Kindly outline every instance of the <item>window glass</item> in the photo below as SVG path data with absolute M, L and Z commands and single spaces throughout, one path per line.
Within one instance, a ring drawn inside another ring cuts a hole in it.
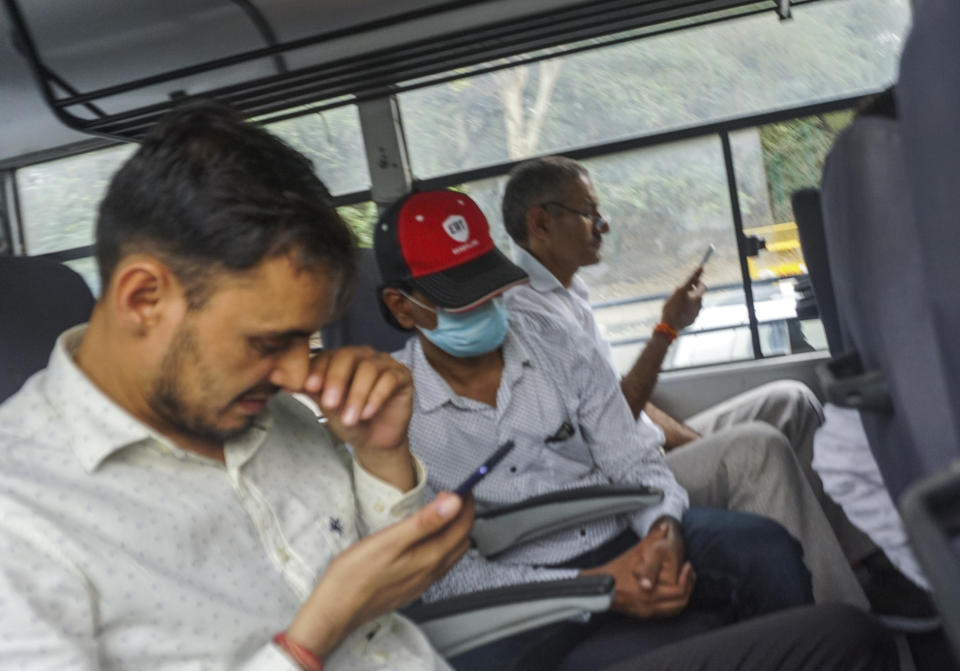
M 406 132 L 415 176 L 422 178 L 640 135 L 847 96 L 885 87 L 894 80 L 899 52 L 910 18 L 909 0 L 823 0 L 792 8 L 793 19 L 781 22 L 773 12 L 710 24 L 463 79 L 399 94 Z
M 372 247 L 372 237 L 373 225 L 376 220 L 376 206 L 371 202 L 365 202 L 354 205 L 342 206 L 337 210 L 357 236 L 361 247 Z M 94 296 L 98 296 L 101 290 L 98 266 L 93 256 L 63 262 L 68 266 L 80 274 L 90 287 Z
M 112 175 L 134 150 L 135 145 L 125 145 L 22 168 L 15 172 L 24 234 L 25 251 L 31 255 L 60 251 L 93 244 L 97 209 Z
M 346 106 L 313 113 L 270 124 L 268 129 L 312 160 L 315 169 L 330 191 L 335 195 L 370 189 L 370 179 L 357 110 L 355 106 Z
M 359 246 L 363 248 L 371 248 L 373 244 L 373 228 L 378 216 L 376 205 L 371 201 L 367 201 L 358 204 L 342 206 L 336 209 L 355 235 Z
M 707 267 L 705 281 L 719 290 L 708 294 L 700 317 L 690 330 L 736 326 L 748 323 L 721 145 L 716 135 L 584 161 L 599 197 L 599 211 L 610 220 L 610 232 L 604 237 L 602 262 L 579 271 L 588 285 L 598 321 L 626 370 L 659 319 L 661 306 L 667 295 L 691 273 L 711 242 L 717 248 Z M 500 206 L 506 177 L 468 183 L 460 187 L 472 196 L 490 219 L 494 241 L 509 255 L 514 251 L 502 224 Z M 716 335 L 703 335 L 701 346 L 678 358 L 676 365 L 693 365 L 753 357 L 748 330 L 745 349 L 720 344 Z
M 98 266 L 94 257 L 86 257 L 63 262 L 69 267 L 81 275 L 88 285 L 95 298 L 99 296 L 101 288 Z
M 763 239 L 765 247 L 755 256 L 748 258 L 750 277 L 753 282 L 758 321 L 768 323 L 764 330 L 771 336 L 762 339 L 762 352 L 766 356 L 807 351 L 827 346 L 821 336 L 822 328 L 809 310 L 797 310 L 797 296 L 812 295 L 790 200 L 795 190 L 819 185 L 825 158 L 837 135 L 852 119 L 853 111 L 843 111 L 791 120 L 731 133 L 731 147 L 734 158 L 740 204 L 745 235 Z M 763 284 L 755 284 L 760 280 L 768 280 Z
M 133 152 L 136 145 L 126 145 L 20 168 L 15 174 L 24 231 L 26 252 L 33 255 L 65 250 L 93 244 L 97 208 L 112 175 Z M 270 129 L 312 160 L 320 176 L 334 194 L 367 189 L 370 183 L 355 107 L 345 107 L 272 124 Z

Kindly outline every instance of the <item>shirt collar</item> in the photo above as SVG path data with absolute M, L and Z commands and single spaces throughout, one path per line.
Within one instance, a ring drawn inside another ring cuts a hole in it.
M 531 253 L 519 246 L 515 246 L 516 254 L 515 263 L 530 276 L 530 284 L 538 293 L 547 293 L 557 291 L 567 292 L 568 291 L 551 272 L 537 259 Z M 569 291 L 588 301 L 588 289 L 586 283 L 580 278 L 578 274 L 574 274 Z
M 413 338 L 413 368 L 415 375 L 416 402 L 423 412 L 430 412 L 448 403 L 464 407 L 468 406 L 473 407 L 476 402 L 456 394 L 443 377 L 434 369 L 425 356 L 420 338 Z M 513 332 L 513 325 L 511 324 L 503 343 L 504 370 L 501 385 L 512 385 L 522 374 L 522 370 L 532 364 L 530 355 L 523 343 Z
M 102 392 L 78 367 L 73 357 L 86 331 L 86 323 L 69 329 L 59 337 L 51 354 L 44 380 L 44 393 L 54 410 L 59 414 L 67 428 L 75 455 L 87 472 L 93 472 L 110 456 L 126 448 L 136 445 L 159 444 L 162 448 L 179 456 L 192 456 L 137 419 Z M 245 453 L 241 458 L 244 462 L 262 442 L 272 420 L 266 410 L 259 418 L 256 426 L 225 445 L 228 453 L 232 448 Z

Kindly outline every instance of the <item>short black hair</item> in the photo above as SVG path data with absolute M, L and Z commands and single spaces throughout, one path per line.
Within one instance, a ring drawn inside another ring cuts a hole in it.
M 168 264 L 185 287 L 191 310 L 202 306 L 209 296 L 211 281 L 218 273 L 247 271 L 265 258 L 288 255 L 300 269 L 322 266 L 343 279 L 338 304 L 347 299 L 356 271 L 354 237 L 333 206 L 330 193 L 314 172 L 308 159 L 262 128 L 244 120 L 239 113 L 220 103 L 210 101 L 186 105 L 171 112 L 149 131 L 137 152 L 116 172 L 100 205 L 96 234 L 96 254 L 103 288 L 107 286 L 121 259 L 134 252 L 155 254 Z
M 563 196 L 563 192 L 570 180 L 588 177 L 588 171 L 574 160 L 561 156 L 547 156 L 526 161 L 515 166 L 511 172 L 506 186 L 502 203 L 502 215 L 505 228 L 512 239 L 520 246 L 526 246 L 527 237 L 526 214 L 531 207 L 553 200 L 560 200 Z

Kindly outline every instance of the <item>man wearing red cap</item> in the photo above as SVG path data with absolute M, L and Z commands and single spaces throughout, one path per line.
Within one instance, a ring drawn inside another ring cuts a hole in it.
M 714 509 L 687 509 L 687 496 L 664 463 L 660 450 L 641 437 L 612 370 L 582 337 L 548 319 L 522 330 L 515 329 L 499 295 L 527 281 L 527 275 L 494 247 L 484 215 L 468 196 L 449 190 L 408 195 L 385 212 L 375 230 L 375 251 L 383 282 L 382 299 L 387 319 L 400 328 L 419 332 L 396 357 L 412 369 L 415 390 L 414 413 L 410 427 L 411 447 L 429 467 L 428 486 L 437 491 L 451 487 L 502 444 L 512 440 L 516 447 L 474 491 L 479 510 L 512 504 L 545 492 L 604 484 L 643 485 L 663 491 L 662 502 L 635 514 L 601 519 L 531 541 L 488 562 L 471 552 L 427 594 L 431 598 L 496 586 L 594 573 L 611 574 L 616 582 L 613 611 L 586 625 L 556 625 L 486 648 L 459 661 L 462 669 L 479 660 L 487 668 L 555 669 L 563 657 L 575 668 L 598 668 L 721 624 L 812 602 L 810 583 L 798 544 L 777 524 L 759 516 Z M 668 622 L 639 621 L 668 617 Z

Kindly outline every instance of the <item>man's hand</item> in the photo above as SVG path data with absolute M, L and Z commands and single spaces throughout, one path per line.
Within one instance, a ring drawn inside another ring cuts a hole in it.
M 642 619 L 676 615 L 686 607 L 692 594 L 696 577 L 691 564 L 683 561 L 683 546 L 679 531 L 679 525 L 675 520 L 664 518 L 654 524 L 645 538 L 632 548 L 607 564 L 580 572 L 582 575 L 607 574 L 615 578 L 615 590 L 612 610 Z
M 657 575 L 657 584 L 676 584 L 679 580 L 679 576 L 684 565 L 685 550 L 680 523 L 675 518 L 665 516 L 654 522 L 645 539 L 652 536 L 655 540 L 650 551 L 657 557 L 654 561 L 647 563 L 653 563 L 659 566 L 659 571 Z
M 413 516 L 362 539 L 332 561 L 320 581 L 287 630 L 290 639 L 305 646 L 322 658 L 327 656 L 351 631 L 383 614 L 391 612 L 411 602 L 452 567 L 469 548 L 469 533 L 475 516 L 472 498 L 463 503 L 455 494 L 441 493 L 437 498 Z
M 684 283 L 677 287 L 671 296 L 667 299 L 662 310 L 661 320 L 678 332 L 692 324 L 698 315 L 702 305 L 702 300 L 706 287 L 701 281 L 701 276 L 703 272 L 703 267 L 697 267 Z
M 413 391 L 412 376 L 408 369 L 389 355 L 366 347 L 347 347 L 321 352 L 313 359 L 302 390 L 318 404 L 335 434 L 353 447 L 358 460 L 370 473 L 406 491 L 415 485 L 413 466 L 407 443 L 407 432 L 412 412 Z

